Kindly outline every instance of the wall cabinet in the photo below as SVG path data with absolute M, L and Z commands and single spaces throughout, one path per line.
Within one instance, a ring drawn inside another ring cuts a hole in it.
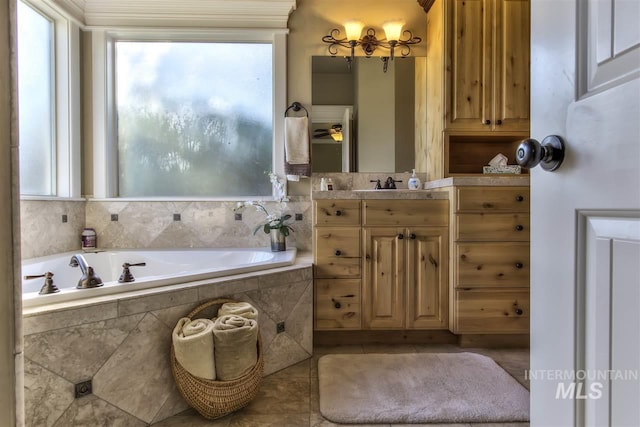
M 529 135 L 530 4 L 528 0 L 448 0 L 434 3 L 427 16 L 427 141 L 422 156 L 418 154 L 416 168 L 426 172 L 429 181 L 457 174 L 482 173 L 482 166 L 500 151 L 508 156 L 513 164 L 516 143 Z
M 445 79 L 446 93 L 445 130 L 504 131 L 529 131 L 529 0 L 456 0 L 443 3 L 450 8 L 445 19 L 448 25 L 446 34 L 450 57 Z
M 446 329 L 448 322 L 447 304 L 448 298 L 448 241 L 447 214 L 448 204 L 447 200 L 409 201 L 395 202 L 371 200 L 363 202 L 364 233 L 363 286 L 363 328 L 368 329 Z

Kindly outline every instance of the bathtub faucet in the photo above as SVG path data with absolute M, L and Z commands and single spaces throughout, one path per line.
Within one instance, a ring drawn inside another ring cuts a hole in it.
M 72 256 L 69 264 L 72 267 L 79 267 L 81 271 L 82 276 L 78 282 L 77 287 L 78 289 L 82 289 L 98 287 L 103 286 L 103 282 L 95 273 L 93 267 L 88 265 L 85 258 L 81 254 L 77 254 Z

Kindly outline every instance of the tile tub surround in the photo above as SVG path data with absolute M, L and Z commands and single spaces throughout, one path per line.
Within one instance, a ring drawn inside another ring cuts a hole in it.
M 107 249 L 144 248 L 269 247 L 269 237 L 262 232 L 253 233 L 257 225 L 263 221 L 264 215 L 251 208 L 245 208 L 240 221 L 235 220 L 236 201 L 123 201 L 113 200 L 68 201 L 46 200 L 39 201 L 23 200 L 21 204 L 21 234 L 22 258 L 26 259 L 77 250 L 81 247 L 80 233 L 85 226 L 96 229 L 99 247 Z M 301 213 L 304 219 L 290 222 L 295 231 L 287 238 L 287 244 L 302 251 L 310 251 L 312 246 L 311 215 L 311 202 L 309 196 L 292 196 L 287 208 L 292 214 Z M 119 221 L 112 221 L 111 214 L 117 214 Z M 264 203 L 269 210 L 274 203 L 269 201 Z M 67 214 L 67 223 L 62 222 L 62 214 Z M 179 220 L 174 219 L 174 214 L 179 214 Z
M 54 200 L 20 200 L 21 242 L 21 258 L 26 259 L 76 250 L 80 248 L 81 244 L 80 236 L 85 224 L 85 201 Z M 67 222 L 63 222 L 62 215 L 66 215 Z
M 294 266 L 181 285 L 169 286 L 162 290 L 137 291 L 115 298 L 98 297 L 81 304 L 58 304 L 54 307 L 25 310 L 23 322 L 25 338 L 25 400 L 26 426 L 73 426 L 104 425 L 104 420 L 110 420 L 109 425 L 144 426 L 182 412 L 189 407 L 175 388 L 169 362 L 171 332 L 178 319 L 200 304 L 213 298 L 226 297 L 251 303 L 258 309 L 265 361 L 265 376 L 312 357 L 313 345 L 312 309 L 313 299 L 311 256 L 302 255 Z M 92 378 L 93 395 L 74 399 L 74 384 Z M 276 334 L 276 323 L 285 321 L 285 332 Z

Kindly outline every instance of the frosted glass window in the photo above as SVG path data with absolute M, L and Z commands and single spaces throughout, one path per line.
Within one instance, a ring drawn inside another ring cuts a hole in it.
M 224 197 L 270 195 L 272 190 L 265 172 L 272 170 L 273 122 L 272 44 L 188 42 L 116 41 L 116 86 L 118 169 L 118 188 L 120 197 L 179 196 Z
M 55 195 L 55 158 L 54 103 L 53 23 L 28 5 L 17 1 L 18 21 L 18 56 L 19 134 L 20 172 L 20 184 L 21 194 L 32 195 Z

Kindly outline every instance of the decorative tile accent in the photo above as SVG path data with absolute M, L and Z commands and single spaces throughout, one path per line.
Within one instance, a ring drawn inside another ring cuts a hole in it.
M 94 394 L 99 397 L 146 422 L 151 422 L 173 390 L 171 371 L 169 364 L 169 350 L 171 343 L 171 330 L 151 314 L 147 314 L 129 336 L 93 378 Z
M 48 427 L 53 425 L 74 400 L 73 393 L 73 384 L 50 372 L 27 358 L 25 362 L 24 378 L 25 384 L 25 422 L 26 426 L 43 427 Z
M 144 427 L 148 424 L 104 401 L 94 396 L 88 396 L 76 400 L 55 424 L 54 427 L 85 427 L 89 426 L 120 427 Z
M 125 339 L 142 318 L 141 314 L 111 320 L 96 322 L 68 328 L 55 330 L 38 334 L 29 335 L 25 337 L 25 354 L 28 358 L 59 375 L 72 383 L 76 383 L 91 378 Z

